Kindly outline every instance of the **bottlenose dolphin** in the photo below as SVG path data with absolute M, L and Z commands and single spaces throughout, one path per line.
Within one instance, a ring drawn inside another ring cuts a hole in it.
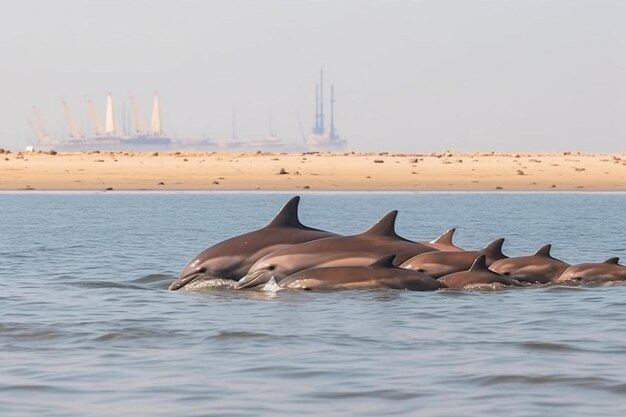
M 520 286 L 521 284 L 515 280 L 505 276 L 496 273 L 488 269 L 486 262 L 486 256 L 483 254 L 476 258 L 470 268 L 466 271 L 453 273 L 445 276 L 439 279 L 447 288 L 460 289 L 470 285 L 476 285 L 481 284 L 486 285 L 498 283 L 509 286 Z
M 585 263 L 571 266 L 565 270 L 557 280 L 557 282 L 574 281 L 585 283 L 604 283 L 616 281 L 626 281 L 626 266 L 618 264 L 619 258 L 613 257 L 601 263 Z
M 337 236 L 337 234 L 304 226 L 299 220 L 298 213 L 299 196 L 295 196 L 286 203 L 271 222 L 266 226 L 260 229 L 225 240 L 206 249 L 196 256 L 183 268 L 178 279 L 170 285 L 169 290 L 177 290 L 193 282 L 201 280 L 218 279 L 237 280 L 244 276 L 251 266 L 262 257 L 278 249 L 313 240 Z
M 418 242 L 434 248 L 440 251 L 462 251 L 463 249 L 457 246 L 453 242 L 453 236 L 457 228 L 450 228 L 439 237 L 431 241 L 420 241 Z
M 434 278 L 438 278 L 456 272 L 467 271 L 472 265 L 478 256 L 486 254 L 487 266 L 497 260 L 506 258 L 502 251 L 503 238 L 496 240 L 482 249 L 475 251 L 444 251 L 423 253 L 411 258 L 400 265 L 400 267 L 413 270 L 427 274 Z
M 539 249 L 534 255 L 530 256 L 511 258 L 495 261 L 490 267 L 491 270 L 497 273 L 508 276 L 521 282 L 536 283 L 544 284 L 555 281 L 570 265 L 560 260 L 553 258 L 550 254 L 551 245 L 549 244 Z
M 304 243 L 276 251 L 258 260 L 241 280 L 235 284 L 235 289 L 252 287 L 264 284 L 273 277 L 277 282 L 297 272 L 311 268 L 337 266 L 367 266 L 382 256 L 392 253 L 396 254 L 396 262 L 400 263 L 417 254 L 436 250 L 423 244 L 404 239 L 395 233 L 395 222 L 398 211 L 394 210 L 386 215 L 367 231 L 357 235 L 333 237 Z
M 394 266 L 393 261 L 396 255 L 387 255 L 367 266 L 345 266 L 325 267 L 309 269 L 295 273 L 277 283 L 280 288 L 306 290 L 336 290 L 359 289 L 374 289 L 383 288 L 418 291 L 435 290 L 444 287 L 440 282 L 426 275 Z

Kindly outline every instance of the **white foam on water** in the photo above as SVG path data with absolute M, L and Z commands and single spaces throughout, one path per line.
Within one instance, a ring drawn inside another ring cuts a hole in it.
M 274 293 L 280 291 L 281 289 L 276 282 L 275 278 L 273 277 L 262 287 L 262 291 L 272 292 Z
M 464 286 L 462 290 L 469 291 L 499 291 L 513 288 L 500 283 L 479 283 L 477 284 L 472 284 Z
M 183 288 L 186 290 L 198 290 L 220 288 L 233 288 L 235 281 L 227 279 L 215 278 L 217 279 L 201 280 L 194 281 L 188 284 Z

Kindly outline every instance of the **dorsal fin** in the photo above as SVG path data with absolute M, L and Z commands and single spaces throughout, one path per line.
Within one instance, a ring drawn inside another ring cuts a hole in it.
M 619 257 L 612 257 L 602 262 L 605 264 L 615 264 L 617 265 L 619 261 Z
M 394 259 L 395 261 L 396 256 L 395 254 L 391 254 L 382 257 L 377 260 L 368 266 L 368 268 L 392 268 L 396 266 L 393 263 Z
M 374 225 L 369 229 L 361 234 L 364 235 L 373 235 L 395 237 L 399 237 L 395 231 L 395 223 L 398 212 L 397 210 L 393 210 L 386 215 L 382 218 Z
M 295 227 L 304 228 L 303 224 L 299 221 L 298 214 L 298 207 L 300 199 L 300 196 L 295 196 L 288 201 L 280 210 L 274 218 L 266 227 Z
M 488 270 L 488 268 L 486 264 L 486 257 L 485 255 L 481 255 L 476 258 L 471 267 L 471 268 L 468 270 L 473 272 L 478 271 L 484 271 Z
M 546 244 L 548 245 L 545 245 L 538 250 L 537 250 L 533 256 L 539 256 L 543 257 L 552 258 L 551 253 L 550 255 L 551 248 L 551 244 Z
M 455 229 L 454 227 L 449 229 L 437 238 L 429 242 L 429 243 L 434 244 L 439 244 L 453 246 L 453 236 L 455 232 L 456 228 Z
M 480 252 L 493 258 L 497 257 L 501 257 L 505 255 L 502 253 L 502 249 L 503 243 L 505 239 L 503 237 L 492 242 L 481 250 Z

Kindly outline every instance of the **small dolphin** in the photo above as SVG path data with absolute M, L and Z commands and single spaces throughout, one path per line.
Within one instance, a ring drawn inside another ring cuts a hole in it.
M 530 256 L 511 258 L 499 260 L 490 265 L 490 269 L 495 272 L 509 277 L 521 282 L 536 283 L 544 284 L 555 281 L 570 265 L 560 260 L 554 258 L 550 255 L 551 245 L 549 244 L 539 249 L 534 255 Z
M 453 236 L 457 228 L 450 228 L 439 237 L 431 241 L 418 241 L 439 251 L 462 251 L 463 249 L 457 246 L 453 242 Z
M 447 288 L 457 289 L 461 289 L 467 286 L 481 284 L 487 285 L 497 283 L 509 286 L 520 286 L 521 284 L 515 280 L 505 276 L 496 273 L 488 269 L 486 262 L 486 256 L 483 254 L 476 258 L 470 268 L 466 271 L 453 273 L 445 276 L 439 279 Z
M 272 221 L 266 226 L 260 229 L 225 240 L 204 250 L 190 261 L 183 269 L 178 279 L 170 285 L 169 290 L 177 290 L 184 287 L 190 283 L 201 280 L 218 279 L 237 280 L 244 276 L 248 270 L 257 260 L 274 251 L 292 245 L 318 239 L 338 236 L 337 234 L 304 226 L 298 219 L 298 207 L 300 196 L 295 196 L 286 203 Z
M 557 282 L 574 281 L 585 283 L 598 283 L 598 284 L 617 281 L 626 281 L 626 266 L 618 264 L 620 258 L 612 257 L 601 263 L 585 263 L 571 266 L 565 270 L 557 280 Z
M 488 266 L 497 260 L 507 258 L 502 252 L 502 245 L 505 239 L 501 238 L 496 240 L 481 250 L 475 251 L 444 251 L 423 253 L 411 258 L 400 265 L 400 267 L 413 270 L 424 273 L 434 278 L 437 278 L 457 272 L 466 271 L 470 268 L 478 256 L 485 254 Z
M 297 272 L 282 280 L 278 284 L 280 288 L 306 290 L 337 290 L 360 289 L 376 289 L 383 288 L 418 291 L 436 290 L 444 287 L 440 282 L 426 275 L 417 272 L 395 267 L 393 263 L 395 255 L 387 255 L 367 266 L 340 266 L 315 268 Z
M 277 282 L 297 272 L 312 268 L 336 266 L 367 266 L 382 256 L 392 253 L 396 254 L 396 262 L 401 263 L 417 254 L 436 250 L 434 248 L 402 238 L 395 231 L 395 222 L 398 211 L 394 210 L 386 215 L 368 230 L 358 235 L 333 237 L 304 243 L 276 251 L 257 261 L 243 278 L 235 285 L 235 289 L 246 288 L 261 285 L 267 282 L 273 277 Z

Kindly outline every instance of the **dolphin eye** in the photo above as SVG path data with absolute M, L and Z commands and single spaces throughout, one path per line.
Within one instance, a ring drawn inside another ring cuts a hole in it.
M 270 265 L 266 268 L 271 271 L 275 269 L 277 267 L 274 265 Z
M 510 276 L 511 273 L 508 271 L 506 272 L 501 273 L 506 276 Z
M 204 273 L 208 270 L 207 269 L 206 267 L 201 267 L 203 268 L 200 268 L 196 271 L 199 273 Z
M 426 271 L 425 270 L 421 268 L 420 268 L 415 271 L 420 272 L 422 273 Z

